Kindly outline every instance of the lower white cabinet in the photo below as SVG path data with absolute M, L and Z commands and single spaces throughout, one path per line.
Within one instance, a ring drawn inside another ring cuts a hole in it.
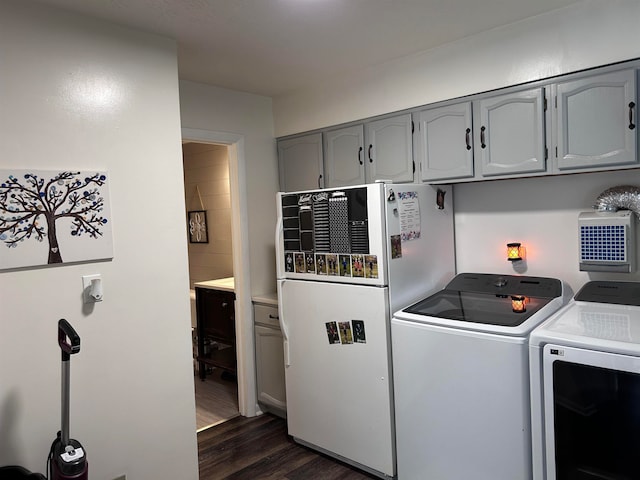
M 261 406 L 272 413 L 284 417 L 286 413 L 286 396 L 283 346 L 283 338 L 279 327 L 277 306 L 261 304 L 254 302 L 255 346 L 257 393 L 257 400 Z

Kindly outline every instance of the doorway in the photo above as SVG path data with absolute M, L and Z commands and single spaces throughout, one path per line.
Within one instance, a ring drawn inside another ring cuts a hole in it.
M 196 343 L 196 316 L 194 283 L 198 282 L 233 277 L 233 256 L 231 194 L 229 175 L 229 149 L 226 145 L 188 141 L 182 143 L 186 216 L 199 220 L 191 222 L 188 237 L 188 252 L 191 307 L 191 323 L 194 341 L 194 376 L 197 432 L 216 425 L 239 415 L 237 377 L 217 368 L 206 365 L 206 381 L 199 380 L 198 369 L 200 365 L 195 360 L 197 352 Z M 205 349 L 225 348 L 205 339 Z
M 237 371 L 238 399 L 240 414 L 247 417 L 255 416 L 258 412 L 256 397 L 256 376 L 250 277 L 250 258 L 248 216 L 248 193 L 246 185 L 245 140 L 243 135 L 227 132 L 188 128 L 182 127 L 182 141 L 188 141 L 226 145 L 228 149 L 229 169 L 229 179 L 231 194 L 233 252 L 233 267 L 236 299 L 235 304 L 236 333 Z

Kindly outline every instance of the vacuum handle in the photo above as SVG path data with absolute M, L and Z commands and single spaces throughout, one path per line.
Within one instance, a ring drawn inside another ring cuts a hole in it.
M 58 323 L 58 342 L 62 352 L 62 357 L 63 361 L 69 360 L 70 355 L 78 353 L 80 350 L 80 337 L 72 326 L 64 319 L 60 319 Z

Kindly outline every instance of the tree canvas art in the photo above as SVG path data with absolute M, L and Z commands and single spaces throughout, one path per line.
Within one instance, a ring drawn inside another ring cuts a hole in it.
M 97 260 L 112 258 L 113 253 L 107 172 L 17 170 L 0 170 L 0 269 L 6 269 Z

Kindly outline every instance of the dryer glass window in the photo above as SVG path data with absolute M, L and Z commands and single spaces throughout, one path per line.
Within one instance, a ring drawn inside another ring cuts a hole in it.
M 553 365 L 554 426 L 556 469 L 556 479 L 594 480 L 605 479 L 629 479 L 638 478 L 638 454 L 640 447 L 640 374 L 556 360 Z

